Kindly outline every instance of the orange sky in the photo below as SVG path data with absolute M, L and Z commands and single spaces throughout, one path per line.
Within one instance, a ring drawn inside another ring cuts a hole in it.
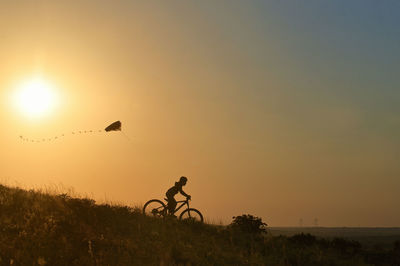
M 235 2 L 228 6 L 221 4 L 134 4 L 127 1 L 114 2 L 26 1 L 5 1 L 0 8 L 0 117 L 3 127 L 0 133 L 0 180 L 11 185 L 17 183 L 24 187 L 64 186 L 101 201 L 105 199 L 131 205 L 142 203 L 152 198 L 162 198 L 167 189 L 183 174 L 189 178 L 185 191 L 193 196 L 192 205 L 201 210 L 210 221 L 229 223 L 232 216 L 248 213 L 262 217 L 270 226 L 296 226 L 301 218 L 304 225 L 312 225 L 316 217 L 322 226 L 400 226 L 399 201 L 399 148 L 398 135 L 400 131 L 399 106 L 400 95 L 394 89 L 399 83 L 395 62 L 399 54 L 392 54 L 393 61 L 387 61 L 385 51 L 376 60 L 353 52 L 351 57 L 345 55 L 357 45 L 341 41 L 342 36 L 327 44 L 322 40 L 332 37 L 339 28 L 335 18 L 325 20 L 324 28 L 312 29 L 305 13 L 286 21 L 290 8 L 276 4 L 266 7 Z M 33 119 L 25 117 L 15 109 L 10 98 L 22 80 L 40 76 L 51 83 L 61 102 L 49 115 Z M 72 136 L 71 131 L 102 129 L 114 120 L 121 120 L 129 140 L 118 132 L 88 135 Z M 68 134 L 62 140 L 40 143 L 28 143 L 20 140 L 20 135 L 35 139 L 49 138 L 61 134 Z M 388 37 L 378 45 L 382 50 L 391 51 L 393 42 L 388 25 L 382 24 Z M 374 37 L 359 33 L 354 40 L 366 43 Z M 352 14 L 361 20 L 368 16 L 355 8 Z M 317 12 L 330 12 L 314 5 Z M 303 31 L 296 30 L 294 25 L 304 26 Z M 350 29 L 356 25 L 348 20 Z M 365 59 L 375 63 L 374 68 Z

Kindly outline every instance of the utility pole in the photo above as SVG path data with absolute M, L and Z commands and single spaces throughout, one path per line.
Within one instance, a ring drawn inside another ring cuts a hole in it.
M 314 227 L 318 227 L 318 218 L 315 218 L 314 221 Z

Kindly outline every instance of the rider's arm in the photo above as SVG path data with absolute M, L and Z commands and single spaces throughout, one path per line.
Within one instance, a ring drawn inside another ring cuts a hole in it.
M 188 198 L 192 197 L 191 196 L 185 193 L 182 189 L 182 188 L 179 190 L 182 195 Z

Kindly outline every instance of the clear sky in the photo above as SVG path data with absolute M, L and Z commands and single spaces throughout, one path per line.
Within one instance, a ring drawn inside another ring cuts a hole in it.
M 166 191 L 182 174 L 189 178 L 185 191 L 193 196 L 192 205 L 200 209 L 210 221 L 229 223 L 232 216 L 248 213 L 262 217 L 270 226 L 297 226 L 301 218 L 304 225 L 313 225 L 315 217 L 321 226 L 400 226 L 400 2 L 396 0 L 219 1 L 17 1 L 0 2 L 0 119 L 2 126 L 0 133 L 0 181 L 29 187 L 63 186 L 101 201 L 107 200 L 132 205 L 143 203 L 152 198 L 163 198 Z M 57 97 L 47 111 L 34 116 L 28 107 L 17 109 L 14 96 L 25 84 L 38 79 L 42 80 Z M 121 120 L 126 138 L 120 132 L 72 135 L 72 131 L 102 129 L 114 120 Z M 66 136 L 57 140 L 35 143 L 21 141 L 20 135 L 35 139 L 49 138 L 62 135 Z

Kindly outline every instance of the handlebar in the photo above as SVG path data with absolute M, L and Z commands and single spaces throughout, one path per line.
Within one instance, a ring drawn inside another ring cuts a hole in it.
M 192 199 L 186 198 L 186 200 L 182 200 L 176 202 L 178 203 L 183 202 L 188 202 Z

